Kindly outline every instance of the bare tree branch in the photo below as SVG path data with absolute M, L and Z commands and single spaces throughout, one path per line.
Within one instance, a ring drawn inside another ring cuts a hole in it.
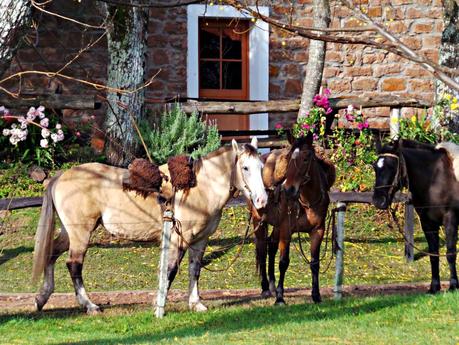
M 431 73 L 436 77 L 455 90 L 459 90 L 459 84 L 450 77 L 459 75 L 459 71 L 454 69 L 442 66 L 416 53 L 387 31 L 378 24 L 373 22 L 369 17 L 361 12 L 358 8 L 354 8 L 351 3 L 351 8 L 355 14 L 372 25 L 375 29 L 382 37 L 373 38 L 360 34 L 355 36 L 351 35 L 342 35 L 330 34 L 318 28 L 311 29 L 307 29 L 303 27 L 291 25 L 263 15 L 258 11 L 252 9 L 248 6 L 237 0 L 224 0 L 227 4 L 232 6 L 242 12 L 264 21 L 284 31 L 303 37 L 315 40 L 319 40 L 327 42 L 347 44 L 358 44 L 370 46 L 390 52 L 418 64 L 423 68 Z M 350 2 L 342 0 L 345 4 Z
M 102 2 L 114 5 L 121 5 L 134 7 L 149 8 L 171 8 L 185 6 L 198 3 L 205 2 L 202 0 L 187 0 L 183 1 L 177 0 L 176 2 L 166 1 L 162 2 L 156 1 L 150 1 L 146 0 L 146 1 L 139 0 L 135 1 L 131 0 L 97 0 Z

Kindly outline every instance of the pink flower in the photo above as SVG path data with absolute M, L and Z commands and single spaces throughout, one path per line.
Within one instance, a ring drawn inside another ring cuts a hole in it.
M 347 121 L 352 121 L 354 120 L 354 116 L 352 114 L 346 113 L 345 112 L 345 117 Z
M 304 129 L 309 130 L 310 128 L 311 127 L 307 124 L 302 124 L 302 126 L 300 126 Z
M 330 89 L 326 88 L 324 90 L 324 95 L 328 97 L 329 95 L 330 97 L 331 93 Z
M 44 127 L 48 127 L 49 123 L 49 119 L 47 118 L 43 118 L 42 120 L 41 118 L 40 125 Z
M 48 140 L 46 139 L 42 139 L 40 142 L 40 146 L 43 148 L 47 148 L 48 146 Z
M 283 127 L 284 126 L 280 123 L 278 123 L 275 125 L 275 129 L 282 129 Z
M 369 126 L 368 122 L 366 120 L 365 122 L 361 123 L 363 122 L 359 122 L 357 126 L 359 130 L 363 130 L 364 128 L 368 128 Z
M 333 109 L 330 107 L 329 106 L 326 110 L 326 113 L 327 115 L 333 112 Z

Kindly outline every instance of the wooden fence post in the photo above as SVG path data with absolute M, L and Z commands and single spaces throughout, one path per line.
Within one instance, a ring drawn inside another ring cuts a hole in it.
M 390 125 L 389 123 L 390 131 L 390 138 L 394 140 L 398 138 L 399 134 L 400 126 L 400 108 L 393 108 L 391 109 L 390 118 Z
M 171 235 L 171 230 L 173 226 L 173 213 L 170 209 L 166 209 L 163 214 L 163 228 L 161 242 L 160 264 L 159 271 L 157 297 L 155 314 L 157 318 L 163 318 L 165 311 L 165 307 L 167 295 L 168 283 L 167 279 L 168 259 L 170 243 Z
M 414 260 L 414 208 L 412 204 L 406 201 L 405 206 L 405 216 L 404 223 L 405 245 L 405 257 L 408 262 L 413 262 Z
M 346 203 L 338 202 L 337 205 L 337 217 L 336 240 L 336 244 L 337 248 L 336 255 L 336 269 L 335 274 L 334 297 L 336 301 L 342 298 L 342 288 L 344 272 L 344 224 L 346 208 Z

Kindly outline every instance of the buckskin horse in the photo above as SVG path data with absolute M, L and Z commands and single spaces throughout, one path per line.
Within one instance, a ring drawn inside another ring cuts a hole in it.
M 324 236 L 327 211 L 330 202 L 328 192 L 335 181 L 335 169 L 333 165 L 318 157 L 312 144 L 312 135 L 295 140 L 289 135 L 289 140 L 292 145 L 290 149 L 275 150 L 263 157 L 265 164 L 263 175 L 265 186 L 271 190 L 268 195 L 268 204 L 263 210 L 252 209 L 253 222 L 256 230 L 255 235 L 257 267 L 261 277 L 262 297 L 266 298 L 275 294 L 276 298 L 275 304 L 285 304 L 284 295 L 284 278 L 289 265 L 289 251 L 292 234 L 298 232 L 307 232 L 310 237 L 310 252 L 311 256 L 310 267 L 312 274 L 312 300 L 317 303 L 321 301 L 319 285 L 320 247 Z M 274 260 L 278 249 L 279 253 L 279 281 L 276 289 L 275 285 Z M 269 257 L 268 266 L 269 281 L 266 274 L 266 260 L 267 252 Z M 272 232 L 268 239 L 268 224 L 273 226 Z
M 450 272 L 450 290 L 456 290 L 459 286 L 456 268 L 456 248 L 458 232 L 459 200 L 459 146 L 449 142 L 441 143 L 435 146 L 408 140 L 399 140 L 378 149 L 379 155 L 374 165 L 376 177 L 373 198 L 373 205 L 380 209 L 386 209 L 391 205 L 395 192 L 406 186 L 411 195 L 413 205 L 420 219 L 421 225 L 428 244 L 431 269 L 431 282 L 429 293 L 437 293 L 441 288 L 439 270 L 439 226 L 444 225 L 446 236 L 447 259 Z
M 54 290 L 54 265 L 58 257 L 69 249 L 67 264 L 79 304 L 85 308 L 88 313 L 96 313 L 101 310 L 87 297 L 82 278 L 83 261 L 89 244 L 90 236 L 97 225 L 102 224 L 108 232 L 122 238 L 138 241 L 158 241 L 162 230 L 162 212 L 157 192 L 145 197 L 123 187 L 123 179 L 128 175 L 128 170 L 97 163 L 89 163 L 72 168 L 51 180 L 44 195 L 43 204 L 36 234 L 33 275 L 36 280 L 44 272 L 44 281 L 40 292 L 36 298 L 37 309 L 41 310 Z M 267 196 L 262 180 L 261 173 L 263 165 L 257 152 L 257 142 L 256 137 L 250 145 L 243 145 L 241 150 L 233 139 L 232 147 L 223 147 L 194 162 L 195 186 L 186 190 L 177 191 L 173 200 L 175 219 L 181 224 L 180 231 L 172 234 L 168 268 L 168 278 L 169 286 L 173 281 L 185 252 L 189 248 L 189 306 L 191 310 L 202 311 L 207 309 L 200 301 L 198 286 L 202 258 L 210 235 L 215 231 L 221 218 L 223 208 L 235 190 L 239 190 L 258 208 L 264 207 L 267 201 Z M 61 222 L 61 230 L 57 238 L 53 240 L 55 228 L 55 216 L 56 212 Z M 168 175 L 168 166 L 159 167 L 163 174 Z

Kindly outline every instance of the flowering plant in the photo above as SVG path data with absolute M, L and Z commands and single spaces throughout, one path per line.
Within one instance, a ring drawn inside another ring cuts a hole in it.
M 31 107 L 25 116 L 21 116 L 11 115 L 8 109 L 2 106 L 0 108 L 0 116 L 6 125 L 2 132 L 3 136 L 9 138 L 10 144 L 14 146 L 13 150 L 21 150 L 22 154 L 22 160 L 30 160 L 34 161 L 39 165 L 53 165 L 54 161 L 53 157 L 56 144 L 64 139 L 64 133 L 61 123 L 55 123 L 53 127 L 51 117 L 45 115 L 45 108 L 41 106 L 37 108 Z
M 349 105 L 342 116 L 352 130 L 350 131 L 343 128 L 335 127 L 328 141 L 330 147 L 332 148 L 330 158 L 339 171 L 337 180 L 335 185 L 342 191 L 362 191 L 367 190 L 372 186 L 373 172 L 370 164 L 376 159 L 376 154 L 373 143 L 373 139 L 369 128 L 369 124 L 364 114 L 361 109 L 357 109 L 353 106 Z
M 292 126 L 293 136 L 296 137 L 301 137 L 305 136 L 309 133 L 313 133 L 313 137 L 315 141 L 319 140 L 323 141 L 325 137 L 326 128 L 327 122 L 327 117 L 331 115 L 334 110 L 330 107 L 330 103 L 328 98 L 330 95 L 330 89 L 325 89 L 323 94 L 317 94 L 313 99 L 314 106 L 306 113 L 306 116 L 298 118 L 296 123 Z

